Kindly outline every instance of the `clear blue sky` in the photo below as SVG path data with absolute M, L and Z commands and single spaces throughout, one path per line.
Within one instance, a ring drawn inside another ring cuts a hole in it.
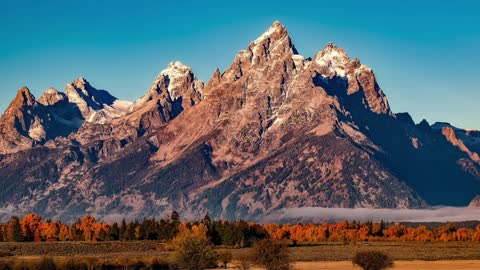
M 288 29 L 299 52 L 306 56 L 312 56 L 330 41 L 346 49 L 351 58 L 356 57 L 374 69 L 380 85 L 386 92 L 394 112 L 409 111 L 417 122 L 424 118 L 430 121 L 448 121 L 460 127 L 480 129 L 480 84 L 478 80 L 480 73 L 480 44 L 479 1 L 390 1 L 269 1 L 155 1 L 151 0 L 125 1 L 88 0 L 76 1 L 1 0 L 0 5 L 0 108 L 2 112 L 21 86 L 27 85 L 37 97 L 48 87 L 52 86 L 62 91 L 67 83 L 80 76 L 87 78 L 95 87 L 107 90 L 121 99 L 135 100 L 145 93 L 155 77 L 170 61 L 179 60 L 191 66 L 200 79 L 207 81 L 217 66 L 222 70 L 230 65 L 236 53 L 265 31 L 273 21 L 280 20 Z

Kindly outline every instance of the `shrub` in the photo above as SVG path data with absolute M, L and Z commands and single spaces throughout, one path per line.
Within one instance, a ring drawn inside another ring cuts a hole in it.
M 120 266 L 112 263 L 103 263 L 101 264 L 99 269 L 104 270 L 113 270 L 122 269 L 124 268 Z
M 244 259 L 245 258 L 241 259 L 240 258 L 238 268 L 241 270 L 249 270 L 251 268 L 251 264 L 250 260 Z
M 31 270 L 56 270 L 57 268 L 57 266 L 53 258 L 49 257 L 42 257 L 38 262 L 34 262 L 32 265 L 32 266 Z
M 217 254 L 213 249 L 213 247 L 208 240 L 206 235 L 207 231 L 207 227 L 202 224 L 195 226 L 190 229 L 183 227 L 173 241 L 173 248 L 174 250 L 172 254 L 173 261 L 182 269 L 197 270 L 201 270 L 209 268 L 216 267 Z
M 224 268 L 227 268 L 227 264 L 231 262 L 233 258 L 233 256 L 231 252 L 227 250 L 222 251 L 218 252 L 218 259 L 220 263 L 221 263 Z
M 287 270 L 291 269 L 291 263 L 288 248 L 288 246 L 286 242 L 270 239 L 265 239 L 258 242 L 254 245 L 253 250 L 252 257 L 254 262 L 262 266 L 267 270 Z
M 94 257 L 84 257 L 83 259 L 82 257 L 82 262 L 87 265 L 88 269 L 93 269 L 97 266 L 99 265 L 99 259 Z
M 168 264 L 168 263 L 160 261 L 156 259 L 154 259 L 150 265 L 150 268 L 153 270 L 169 270 L 173 268 Z
M 10 262 L 0 262 L 0 270 L 13 270 L 14 268 L 14 263 Z
M 78 259 L 71 258 L 69 259 L 68 259 L 61 264 L 61 269 L 64 270 L 87 270 L 89 269 L 88 265 L 84 262 L 78 261 Z
M 17 247 L 9 247 L 9 248 L 8 252 L 7 250 L 0 250 L 0 257 L 5 257 L 14 256 L 14 252 L 16 248 Z
M 360 267 L 365 270 L 381 270 L 393 267 L 394 264 L 392 259 L 384 253 L 379 251 L 366 251 L 362 252 L 357 252 L 352 261 L 352 262 Z

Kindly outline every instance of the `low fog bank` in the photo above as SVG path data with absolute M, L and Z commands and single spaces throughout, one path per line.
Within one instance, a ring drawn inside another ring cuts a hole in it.
M 267 223 L 311 222 L 324 222 L 353 221 L 378 221 L 382 220 L 388 222 L 449 222 L 472 221 L 480 220 L 480 209 L 475 208 L 457 207 L 436 207 L 428 209 L 382 209 L 360 208 L 332 208 L 310 207 L 294 208 L 282 209 L 272 213 L 262 219 L 262 222 Z

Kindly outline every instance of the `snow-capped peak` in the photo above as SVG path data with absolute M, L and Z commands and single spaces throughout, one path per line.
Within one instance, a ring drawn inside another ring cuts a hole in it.
M 169 63 L 166 69 L 162 70 L 160 74 L 163 75 L 173 76 L 174 75 L 184 74 L 192 71 L 190 67 L 186 65 L 179 61 L 175 61 Z
M 51 95 L 59 93 L 55 88 L 51 87 L 49 88 L 45 91 L 45 94 L 47 94 Z
M 64 95 L 52 87 L 51 87 L 47 89 L 39 99 L 38 102 L 46 106 L 50 105 L 54 105 L 56 103 L 65 99 Z
M 329 71 L 335 74 L 336 76 L 345 77 L 347 72 L 347 68 L 350 62 L 349 57 L 343 49 L 338 47 L 334 43 L 329 42 L 325 47 L 325 48 L 320 51 L 315 55 L 314 60 L 315 63 L 322 67 L 324 67 Z
M 118 100 L 105 90 L 99 90 L 91 86 L 89 82 L 81 76 L 67 85 L 64 93 L 65 93 L 69 103 L 72 103 L 76 105 L 81 113 L 83 118 L 89 122 L 103 123 L 118 116 L 127 113 L 122 110 L 114 108 L 114 103 Z
M 201 100 L 201 91 L 204 87 L 204 83 L 197 79 L 193 73 L 191 67 L 188 66 L 179 61 L 175 61 L 168 64 L 166 69 L 162 70 L 158 76 L 157 76 L 148 92 L 142 97 L 136 101 L 134 103 L 130 108 L 130 113 L 142 107 L 150 101 L 161 99 L 168 102 L 175 101 L 182 97 L 182 104 L 185 103 L 183 108 L 191 106 Z
M 169 63 L 166 69 L 162 70 L 153 83 L 151 88 L 149 92 L 151 93 L 156 92 L 158 88 L 158 84 L 163 80 L 165 83 L 167 90 L 172 98 L 174 100 L 177 96 L 176 89 L 184 82 L 186 77 L 193 76 L 192 69 L 188 66 L 179 61 L 176 61 Z
M 81 96 L 84 96 L 89 97 L 90 95 L 89 90 L 88 92 L 87 86 L 89 86 L 89 84 L 83 77 L 79 77 L 72 82 L 67 84 L 66 86 L 65 93 L 68 98 L 72 101 L 74 100 L 83 99 Z
M 266 32 L 265 32 L 253 42 L 255 45 L 260 43 L 264 40 L 270 38 L 273 33 L 277 33 L 282 31 L 286 31 L 286 29 L 279 21 L 275 21 Z

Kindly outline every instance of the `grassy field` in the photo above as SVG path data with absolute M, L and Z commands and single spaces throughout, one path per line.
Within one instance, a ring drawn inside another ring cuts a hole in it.
M 416 242 L 372 242 L 368 245 L 364 245 L 360 243 L 345 245 L 335 242 L 328 242 L 317 245 L 309 246 L 290 247 L 294 261 L 350 261 L 353 256 L 357 251 L 372 250 L 378 250 L 386 252 L 396 260 L 408 261 L 417 260 L 433 261 L 440 260 L 480 260 L 480 243 L 468 243 L 450 242 L 446 243 Z M 122 242 L 102 242 L 96 243 L 74 242 L 32 243 L 0 243 L 0 251 L 7 251 L 12 250 L 13 255 L 18 256 L 40 256 L 44 255 L 53 256 L 67 256 L 76 255 L 100 257 L 114 257 L 120 254 L 137 257 L 148 256 L 167 256 L 168 253 L 166 244 L 153 241 L 144 241 Z M 230 249 L 235 257 L 239 257 L 248 252 L 248 248 L 243 249 Z
M 467 270 L 476 270 L 480 269 L 480 261 L 436 261 L 432 262 L 428 261 L 399 261 L 395 263 L 394 270 L 460 270 L 458 269 Z M 295 264 L 294 269 L 299 270 L 344 270 L 349 269 L 360 270 L 360 267 L 353 266 L 351 262 L 301 262 Z
M 290 247 L 293 260 L 298 262 L 307 261 L 350 261 L 357 251 L 365 251 L 369 250 L 382 251 L 388 254 L 395 260 L 409 261 L 418 260 L 427 261 L 450 260 L 480 260 L 480 243 L 467 243 L 469 244 L 454 242 L 447 243 L 393 242 L 374 242 L 367 246 L 361 244 L 353 245 L 344 245 L 340 243 L 328 243 L 312 246 Z M 235 257 L 241 257 L 244 253 L 248 252 L 248 249 L 233 250 Z
M 396 261 L 396 269 L 480 269 L 480 243 L 460 243 L 456 242 L 446 243 L 380 242 L 373 242 L 368 245 L 358 244 L 344 245 L 340 243 L 330 242 L 312 246 L 290 247 L 292 258 L 296 263 L 296 269 L 302 270 L 315 269 L 357 269 L 350 262 L 353 256 L 357 251 L 374 250 L 384 251 Z M 138 242 L 106 242 L 89 244 L 81 242 L 49 243 L 0 243 L 0 251 L 10 250 L 14 257 L 0 258 L 0 262 L 5 261 L 25 261 L 34 260 L 46 255 L 61 261 L 74 256 L 80 258 L 100 261 L 105 260 L 128 259 L 134 260 L 138 259 L 148 261 L 154 258 L 165 260 L 169 257 L 168 247 L 162 243 L 151 241 L 142 241 Z M 242 258 L 250 249 L 231 249 L 235 259 Z

